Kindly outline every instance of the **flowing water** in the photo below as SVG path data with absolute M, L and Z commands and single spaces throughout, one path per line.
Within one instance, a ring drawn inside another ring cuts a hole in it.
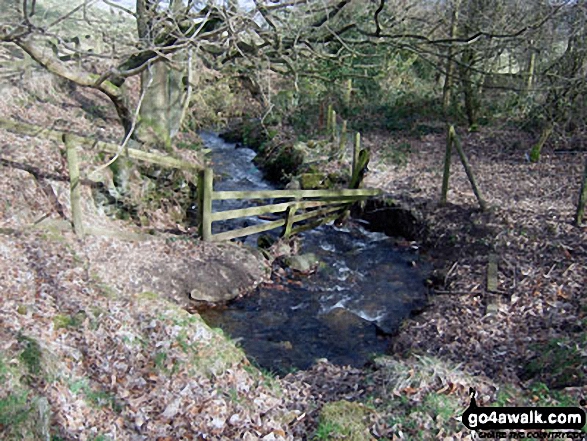
M 336 364 L 363 365 L 374 354 L 384 352 L 389 344 L 389 335 L 396 331 L 403 320 L 415 309 L 420 309 L 425 305 L 426 291 L 423 282 L 429 268 L 413 250 L 399 248 L 394 240 L 381 233 L 369 232 L 358 223 L 352 221 L 343 227 L 326 225 L 302 234 L 301 253 L 314 253 L 321 263 L 313 274 L 305 275 L 289 270 L 275 272 L 271 283 L 262 286 L 249 296 L 233 301 L 225 307 L 205 310 L 200 313 L 210 326 L 221 328 L 241 345 L 249 357 L 262 367 L 279 372 L 309 367 L 316 359 L 325 358 Z M 215 190 L 271 189 L 271 185 L 263 180 L 262 174 L 251 162 L 255 154 L 252 150 L 226 143 L 213 133 L 202 133 L 202 138 L 207 147 L 212 149 L 212 161 L 215 174 Z M 260 221 L 251 219 L 212 224 L 214 233 L 228 228 L 240 228 Z M 238 208 L 242 206 L 238 201 L 219 201 L 214 206 L 215 211 Z M 245 243 L 254 245 L 257 238 L 249 236 Z

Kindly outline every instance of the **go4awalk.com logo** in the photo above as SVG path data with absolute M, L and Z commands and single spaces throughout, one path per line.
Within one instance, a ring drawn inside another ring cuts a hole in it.
M 470 388 L 470 404 L 461 417 L 463 423 L 469 430 L 478 431 L 479 438 L 506 439 L 576 439 L 587 440 L 587 434 L 581 431 L 587 422 L 587 415 L 581 407 L 479 407 L 476 402 L 476 391 Z M 546 430 L 550 432 L 541 432 Z

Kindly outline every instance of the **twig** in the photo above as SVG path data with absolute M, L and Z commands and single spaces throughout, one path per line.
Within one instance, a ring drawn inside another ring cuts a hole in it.
M 576 265 L 576 263 L 573 263 L 563 272 L 562 276 L 565 277 L 569 272 L 573 270 Z
M 479 291 L 472 291 L 474 290 L 466 291 L 457 291 L 437 290 L 433 290 L 434 294 L 439 295 L 469 295 L 473 294 L 478 295 L 482 293 Z
M 447 273 L 444 279 L 444 285 L 446 285 L 449 278 L 456 269 L 456 268 L 458 265 L 458 261 L 455 261 L 455 262 L 451 267 Z
M 555 268 L 557 265 L 556 263 L 552 265 L 548 272 L 544 277 L 545 278 L 550 278 L 552 272 Z

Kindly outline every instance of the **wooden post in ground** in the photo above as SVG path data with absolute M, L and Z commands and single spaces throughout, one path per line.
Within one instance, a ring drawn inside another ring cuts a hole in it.
M 344 96 L 345 104 L 348 107 L 346 108 L 350 107 L 352 95 L 353 87 L 353 80 L 354 79 L 351 78 L 347 79 L 346 87 Z
M 326 132 L 329 136 L 332 132 L 332 116 L 333 108 L 332 104 L 329 104 L 327 108 L 326 123 Z
M 70 186 L 70 197 L 73 228 L 77 236 L 84 236 L 84 231 L 82 218 L 81 203 L 80 178 L 79 165 L 79 161 L 76 148 L 76 145 L 72 140 L 69 135 L 66 134 L 62 137 L 66 147 L 66 153 L 69 172 Z
M 347 136 L 347 121 L 343 120 L 340 137 L 339 144 L 339 156 L 342 158 L 344 155 L 345 150 L 346 146 Z
M 352 161 L 351 172 L 351 180 L 353 175 L 354 177 L 355 171 L 357 166 L 359 153 L 361 149 L 361 135 L 358 131 L 355 135 L 355 136 Z
M 213 170 L 210 168 L 206 168 L 198 173 L 198 205 L 200 225 L 199 224 L 200 234 L 203 241 L 211 241 L 212 237 L 211 223 L 212 207 L 213 177 Z
M 355 136 L 355 142 L 353 156 L 352 174 L 349 186 L 349 189 L 359 189 L 365 174 L 370 157 L 369 151 L 365 149 L 359 151 L 360 147 L 360 133 L 357 132 Z M 336 219 L 335 223 L 340 224 L 346 221 L 350 215 L 351 202 L 338 218 Z
M 363 148 L 359 153 L 356 165 L 353 171 L 353 175 L 349 186 L 350 189 L 358 189 L 361 184 L 369 162 L 369 151 Z
M 498 256 L 495 254 L 491 254 L 488 256 L 487 275 L 487 291 L 491 293 L 497 292 L 498 284 L 497 271 L 498 273 Z
M 286 211 L 286 221 L 282 235 L 282 237 L 286 238 L 290 236 L 291 234 L 294 221 L 294 219 L 297 209 L 297 204 L 292 204 L 294 205 L 289 206 L 287 210 Z
M 476 182 L 474 175 L 463 150 L 460 140 L 456 134 L 453 126 L 451 126 L 449 130 L 451 132 L 454 142 L 454 144 L 461 160 L 468 178 L 472 186 L 472 188 L 477 199 L 481 210 L 486 211 L 487 207 L 486 203 Z
M 442 186 L 440 202 L 441 205 L 445 205 L 447 201 L 447 195 L 449 183 L 450 174 L 450 170 L 452 151 L 452 145 L 454 141 L 453 134 L 452 126 L 447 126 L 446 149 L 445 151 L 444 168 Z
M 335 110 L 332 110 L 331 115 L 332 120 L 331 125 L 331 132 L 330 137 L 331 135 L 331 141 L 335 141 L 336 137 L 337 127 L 337 119 L 336 121 L 337 114 Z
M 586 157 L 581 187 L 575 220 L 577 226 L 580 226 L 582 223 L 585 210 L 585 206 L 587 202 L 587 159 Z

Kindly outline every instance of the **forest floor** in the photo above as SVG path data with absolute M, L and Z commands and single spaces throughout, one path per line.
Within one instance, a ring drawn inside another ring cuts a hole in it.
M 230 263 L 258 258 L 242 247 L 203 244 L 188 237 L 190 231 L 177 225 L 173 202 L 149 213 L 149 227 L 140 229 L 128 222 L 112 220 L 92 202 L 92 189 L 84 185 L 84 219 L 91 224 L 121 233 L 159 232 L 147 240 L 86 236 L 83 240 L 50 224 L 41 229 L 24 228 L 31 224 L 70 219 L 66 162 L 57 143 L 0 130 L 0 293 L 0 435 L 5 439 L 98 440 L 245 439 L 471 439 L 472 435 L 454 418 L 469 405 L 469 387 L 477 388 L 479 404 L 577 403 L 585 395 L 586 263 L 586 229 L 571 225 L 582 163 L 577 155 L 558 155 L 548 150 L 539 165 L 526 163 L 523 151 L 514 147 L 515 132 L 486 130 L 463 136 L 464 146 L 491 210 L 480 213 L 465 176 L 455 161 L 448 206 L 437 207 L 444 143 L 443 135 L 367 135 L 365 142 L 375 155 L 365 184 L 382 188 L 421 214 L 429 231 L 417 245 L 440 269 L 428 309 L 408 321 L 394 339 L 394 357 L 378 357 L 369 368 L 357 369 L 319 361 L 313 368 L 280 378 L 252 366 L 240 348 L 220 332 L 209 328 L 196 314 L 187 314 L 183 302 L 194 282 L 221 267 L 230 272 Z M 55 92 L 64 87 L 46 81 L 25 92 L 13 87 L 1 89 L 1 113 L 7 118 L 114 139 L 119 135 L 107 102 L 89 91 Z M 488 254 L 498 255 L 498 293 L 487 294 L 485 280 Z M 251 289 L 267 275 L 260 260 L 242 280 L 241 289 Z M 85 156 L 82 167 L 99 167 L 99 158 Z M 387 146 L 405 145 L 401 159 Z M 177 151 L 187 160 L 198 160 L 191 150 Z
M 397 155 L 390 160 L 390 135 L 368 138 L 367 144 L 375 154 L 365 184 L 385 188 L 392 196 L 420 213 L 428 229 L 422 248 L 435 264 L 437 273 L 430 306 L 418 317 L 408 322 L 394 342 L 394 351 L 405 352 L 415 351 L 432 354 L 465 364 L 469 371 L 517 384 L 531 378 L 555 387 L 586 385 L 587 301 L 587 228 L 574 226 L 573 222 L 579 194 L 585 151 L 557 153 L 553 148 L 545 151 L 539 163 L 529 163 L 526 154 L 533 142 L 529 135 L 511 128 L 507 129 L 482 128 L 478 133 L 460 132 L 464 148 L 489 209 L 482 213 L 458 157 L 454 151 L 451 167 L 452 172 L 447 206 L 439 206 L 445 145 L 445 134 L 430 134 L 419 137 L 400 135 L 393 138 L 392 145 L 403 146 L 403 156 L 398 166 Z M 491 255 L 496 256 L 498 262 L 497 291 L 487 292 L 487 267 Z

